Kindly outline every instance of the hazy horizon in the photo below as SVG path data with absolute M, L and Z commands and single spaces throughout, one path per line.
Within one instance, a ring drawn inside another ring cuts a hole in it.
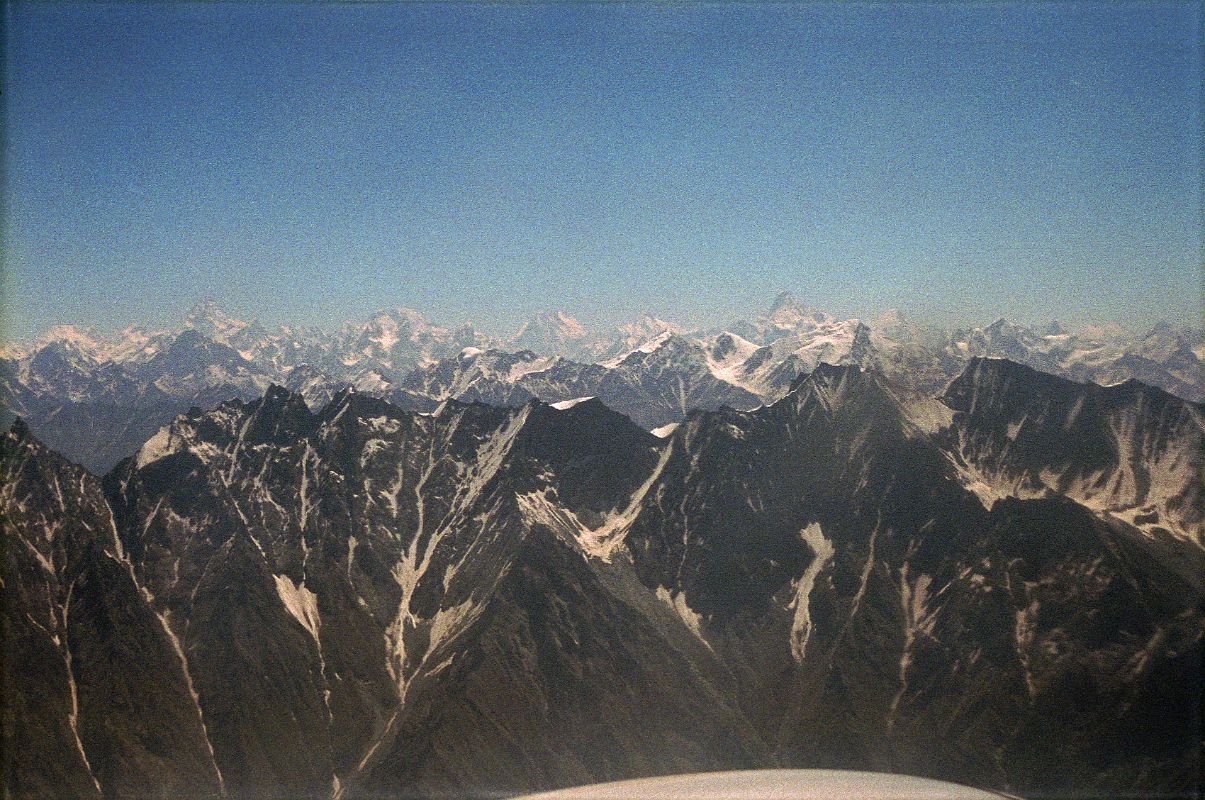
M 1115 328 L 1128 334 L 1144 334 L 1157 324 L 1167 322 L 1175 327 L 1203 331 L 1202 326 L 1162 319 L 1142 325 L 1106 320 L 1072 323 L 1064 319 L 1027 320 L 995 315 L 963 323 L 943 322 L 897 308 L 887 308 L 872 314 L 842 314 L 809 303 L 786 289 L 769 299 L 761 306 L 749 309 L 743 314 L 732 313 L 725 317 L 718 311 L 700 318 L 689 318 L 644 310 L 613 321 L 605 320 L 567 308 L 541 308 L 514 327 L 501 328 L 483 325 L 471 318 L 455 319 L 438 317 L 421 308 L 399 304 L 360 309 L 346 318 L 308 321 L 282 319 L 270 322 L 254 314 L 241 313 L 208 296 L 174 311 L 166 310 L 158 324 L 133 319 L 111 327 L 84 322 L 58 322 L 25 337 L 0 340 L 8 344 L 29 343 L 59 327 L 72 327 L 105 338 L 118 337 L 126 328 L 136 328 L 151 332 L 172 330 L 184 324 L 189 314 L 210 303 L 220 312 L 247 324 L 259 324 L 269 329 L 280 327 L 316 328 L 327 334 L 336 334 L 343 324 L 362 324 L 379 315 L 403 310 L 416 311 L 430 324 L 450 330 L 467 326 L 502 342 L 519 333 L 521 327 L 539 314 L 564 313 L 583 325 L 589 334 L 607 335 L 619 326 L 648 316 L 680 326 L 687 332 L 720 331 L 734 323 L 753 320 L 768 314 L 780 295 L 787 294 L 810 309 L 828 312 L 840 320 L 857 319 L 873 328 L 885 316 L 896 313 L 907 322 L 949 330 L 985 327 L 1000 319 L 1023 326 L 1041 328 L 1057 322 L 1073 333 L 1090 327 Z
M 563 309 L 591 327 L 607 327 L 647 312 L 675 322 L 717 326 L 764 311 L 781 289 L 840 317 L 870 318 L 891 307 L 943 327 L 981 325 L 1000 317 L 1027 324 L 1201 325 L 1201 10 L 1194 3 L 952 5 L 202 4 L 17 4 L 6 6 L 3 339 L 25 340 L 56 324 L 165 327 L 205 297 L 239 318 L 328 328 L 378 309 L 405 305 L 446 326 L 471 321 L 492 335 L 507 335 L 539 309 Z

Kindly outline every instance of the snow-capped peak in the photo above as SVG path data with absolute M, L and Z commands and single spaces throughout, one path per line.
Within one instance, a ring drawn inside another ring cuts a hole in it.
M 638 349 L 647 345 L 655 349 L 669 335 L 676 335 L 685 333 L 687 329 L 679 325 L 646 314 L 616 327 L 611 335 L 598 338 L 593 342 L 588 354 L 593 361 L 602 364 L 617 363 Z
M 631 352 L 651 353 L 657 350 L 673 337 L 677 335 L 675 331 L 667 329 L 642 343 Z
M 873 319 L 871 326 L 874 330 L 886 332 L 894 330 L 904 323 L 904 318 L 901 312 L 897 309 L 892 308 L 883 312 Z
M 647 314 L 618 326 L 619 332 L 625 336 L 643 341 L 657 336 L 666 332 L 683 333 L 686 329 L 681 326 Z
M 555 316 L 556 321 L 567 334 L 576 338 L 580 338 L 586 334 L 585 329 L 578 320 L 558 310 Z
M 782 291 L 776 297 L 771 307 L 770 312 L 771 316 L 781 311 L 802 311 L 806 310 L 803 304 L 789 291 Z
M 98 336 L 91 332 L 73 325 L 55 325 L 36 340 L 34 345 L 35 349 L 54 343 L 68 345 L 81 352 L 94 357 L 98 356 L 104 349 L 104 343 Z
M 370 323 L 385 324 L 385 320 L 395 329 L 403 325 L 413 332 L 420 332 L 434 327 L 432 323 L 420 312 L 412 308 L 399 306 L 391 310 L 380 311 L 373 315 Z
M 637 353 L 649 354 L 655 352 L 672 339 L 679 335 L 673 330 L 667 329 L 652 337 L 643 341 L 615 356 L 599 363 L 603 366 L 611 368 L 617 366 L 630 356 Z
M 150 359 L 157 353 L 164 342 L 170 338 L 170 334 L 163 332 L 149 332 L 139 326 L 131 325 L 122 330 L 114 340 L 109 343 L 106 352 L 107 358 L 119 364 L 140 363 Z
M 398 307 L 390 310 L 381 310 L 374 313 L 369 319 L 365 327 L 375 332 L 387 331 L 396 334 L 403 332 L 411 334 L 427 330 L 434 327 L 431 322 L 418 311 L 404 307 Z
M 38 338 L 26 349 L 14 348 L 23 358 L 39 352 L 49 346 L 57 347 L 82 364 L 99 364 L 111 359 L 113 351 L 121 346 L 123 340 L 110 341 L 95 331 L 72 325 L 58 325 L 51 328 Z
M 217 306 L 214 301 L 208 299 L 197 303 L 184 319 L 184 328 L 195 330 L 217 341 L 228 344 L 230 337 L 242 331 L 248 327 L 248 323 L 231 316 Z
M 531 320 L 525 322 L 515 334 L 514 338 L 515 342 L 527 336 L 550 334 L 572 339 L 581 339 L 587 334 L 583 325 L 575 318 L 562 311 L 542 311 L 536 313 Z
M 790 292 L 784 291 L 777 296 L 766 319 L 771 324 L 779 328 L 795 329 L 804 323 L 824 323 L 833 321 L 833 316 L 824 311 L 810 308 L 797 299 Z
M 527 350 L 546 355 L 574 355 L 585 343 L 588 337 L 588 332 L 578 320 L 562 311 L 541 311 L 534 315 L 532 319 L 523 324 L 508 343 L 511 349 L 520 350 Z

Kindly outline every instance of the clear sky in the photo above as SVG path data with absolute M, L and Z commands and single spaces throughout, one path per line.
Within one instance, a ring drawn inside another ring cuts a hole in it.
M 441 323 L 472 320 L 491 332 L 506 332 L 537 308 L 564 308 L 587 322 L 605 323 L 646 311 L 685 321 L 722 322 L 764 307 L 782 288 L 837 313 L 868 316 L 892 306 L 951 322 L 1040 321 L 1201 321 L 1201 21 L 1198 3 L 802 4 L 275 4 L 9 4 L 5 10 L 6 104 L 3 301 L 11 335 L 24 337 L 60 321 L 114 328 L 132 322 L 165 324 L 202 297 L 262 322 L 334 323 L 382 307 L 413 306 Z

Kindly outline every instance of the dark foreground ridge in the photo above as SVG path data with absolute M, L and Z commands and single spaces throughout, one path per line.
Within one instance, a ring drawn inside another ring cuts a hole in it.
M 766 408 L 692 413 L 664 440 L 598 401 L 502 407 L 449 400 L 421 414 L 354 391 L 341 391 L 317 412 L 288 388 L 178 416 L 101 480 L 47 449 L 19 421 L 0 439 L 5 787 L 13 797 L 482 797 L 673 773 L 782 767 L 887 770 L 1031 796 L 1191 796 L 1199 787 L 1202 591 L 1201 408 L 1144 386 L 1089 387 L 996 360 L 974 360 L 938 401 L 913 397 L 859 367 L 819 367 Z

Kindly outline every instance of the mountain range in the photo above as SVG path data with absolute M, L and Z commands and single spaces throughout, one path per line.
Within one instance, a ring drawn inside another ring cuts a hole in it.
M 271 383 L 256 395 L 192 408 L 163 424 L 101 478 L 53 451 L 20 419 L 0 439 L 5 780 L 11 797 L 441 798 L 494 796 L 634 777 L 723 769 L 814 767 L 902 772 L 1036 797 L 1191 797 L 1200 787 L 1200 674 L 1205 620 L 1201 405 L 1132 379 L 1110 387 L 1072 381 L 1006 359 L 971 356 L 941 390 L 926 395 L 875 365 L 808 363 L 793 341 L 782 349 L 805 363 L 774 400 L 749 392 L 749 407 L 690 408 L 703 377 L 799 333 L 770 316 L 711 349 L 672 330 L 659 342 L 595 364 L 467 346 L 388 386 L 404 403 L 346 386 L 324 400 Z M 130 368 L 162 393 L 195 391 L 200 371 L 250 394 L 266 374 L 228 359 L 227 331 L 190 328 Z M 611 380 L 646 391 L 641 402 L 681 411 L 673 428 L 649 433 L 659 410 L 638 423 L 596 396 L 544 402 L 539 390 L 571 394 Z M 119 377 L 93 374 L 73 389 L 126 391 Z M 183 347 L 198 360 L 149 364 Z M 854 324 L 848 344 L 869 340 L 873 358 L 875 335 Z M 829 337 L 842 322 L 811 318 Z
M 211 302 L 199 303 L 175 328 L 156 332 L 133 326 L 112 337 L 70 326 L 57 326 L 31 342 L 0 348 L 0 402 L 10 417 L 17 415 L 50 447 L 101 475 L 163 426 L 192 407 L 210 408 L 227 399 L 254 400 L 274 383 L 298 393 L 316 410 L 347 386 L 412 410 L 431 412 L 448 398 L 518 406 L 535 397 L 551 404 L 593 395 L 648 430 L 666 431 L 693 410 L 751 410 L 781 398 L 796 378 L 822 363 L 873 368 L 907 390 L 926 396 L 940 392 L 975 356 L 1002 357 L 1080 382 L 1115 384 L 1132 378 L 1195 402 L 1203 400 L 1201 333 L 1160 324 L 1141 336 L 1099 326 L 1070 334 L 1055 322 L 1041 331 L 1000 320 L 981 329 L 944 331 L 888 314 L 868 325 L 857 319 L 838 319 L 783 292 L 765 314 L 718 329 L 692 329 L 647 316 L 599 335 L 563 312 L 539 313 L 507 340 L 498 340 L 468 327 L 441 328 L 409 308 L 378 312 L 362 323 L 345 323 L 333 334 L 315 328 L 281 327 L 273 330 L 233 318 Z

